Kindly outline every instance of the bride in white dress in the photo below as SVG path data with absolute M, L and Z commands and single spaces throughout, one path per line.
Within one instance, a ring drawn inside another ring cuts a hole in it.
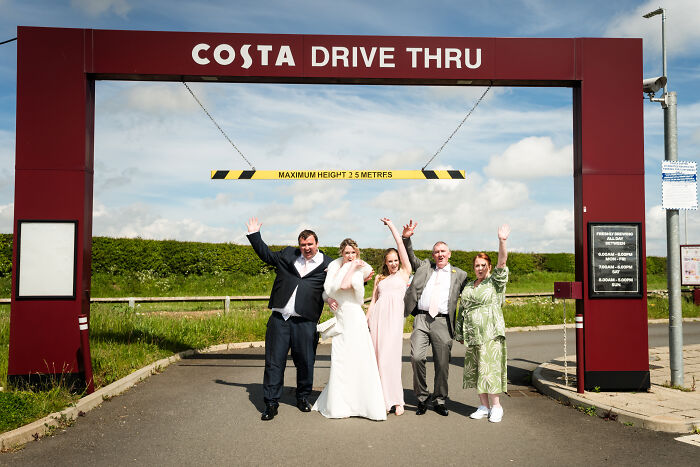
M 346 239 L 340 244 L 341 257 L 329 264 L 324 287 L 325 293 L 339 303 L 335 316 L 337 322 L 335 326 L 340 333 L 333 337 L 332 342 L 330 376 L 327 384 L 312 408 L 328 418 L 345 418 L 355 416 L 363 417 L 374 420 L 386 420 L 386 409 L 374 349 L 368 329 L 365 315 L 361 306 L 364 300 L 364 287 L 363 278 L 371 272 L 371 267 L 359 258 L 359 250 L 356 243 L 350 239 Z

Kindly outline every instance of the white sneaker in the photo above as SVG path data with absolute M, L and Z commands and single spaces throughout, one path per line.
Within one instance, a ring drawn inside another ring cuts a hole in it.
M 491 422 L 496 423 L 501 422 L 503 415 L 503 409 L 500 405 L 499 407 L 493 407 L 490 412 L 490 414 L 488 420 Z
M 489 416 L 490 411 L 487 407 L 482 405 L 478 407 L 476 411 L 471 414 L 470 413 L 470 418 L 475 419 L 481 419 L 485 417 Z

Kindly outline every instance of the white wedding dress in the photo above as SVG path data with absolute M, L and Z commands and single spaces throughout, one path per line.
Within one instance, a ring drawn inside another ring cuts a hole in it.
M 328 418 L 345 418 L 355 416 L 363 417 L 374 420 L 386 420 L 386 411 L 382 388 L 374 351 L 364 312 L 361 306 L 364 300 L 364 292 L 363 277 L 369 273 L 369 265 L 364 269 L 359 269 L 353 274 L 352 288 L 344 291 L 339 287 L 351 264 L 342 265 L 342 257 L 329 264 L 324 288 L 327 295 L 338 301 L 339 306 L 336 312 L 336 319 L 342 331 L 332 339 L 331 362 L 329 381 L 312 408 Z

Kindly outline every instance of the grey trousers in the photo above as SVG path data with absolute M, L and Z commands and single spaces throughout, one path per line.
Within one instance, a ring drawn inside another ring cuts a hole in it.
M 444 404 L 448 396 L 448 379 L 451 350 L 453 341 L 448 330 L 446 316 L 433 318 L 426 314 L 418 314 L 414 320 L 414 329 L 411 336 L 411 359 L 413 371 L 413 380 L 414 392 L 418 400 L 422 403 L 426 403 L 430 397 L 436 404 Z M 435 373 L 433 394 L 431 398 L 426 382 L 426 366 L 428 347 L 432 347 L 432 351 Z

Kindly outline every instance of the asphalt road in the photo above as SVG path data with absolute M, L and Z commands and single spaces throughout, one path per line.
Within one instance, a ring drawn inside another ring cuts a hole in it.
M 0 465 L 298 465 L 506 465 L 698 465 L 699 448 L 673 440 L 677 435 L 649 431 L 589 416 L 538 394 L 528 384 L 529 372 L 541 362 L 563 355 L 563 331 L 508 333 L 510 395 L 502 397 L 506 415 L 500 425 L 467 418 L 478 402 L 475 391 L 461 389 L 462 345 L 454 345 L 450 381 L 449 417 L 443 417 L 431 411 L 422 416 L 415 416 L 415 398 L 409 389 L 404 390 L 408 410 L 402 417 L 391 416 L 384 423 L 361 419 L 327 420 L 316 412 L 302 413 L 296 410 L 293 390 L 295 373 L 290 360 L 279 414 L 273 421 L 261 422 L 263 349 L 249 349 L 202 355 L 179 362 L 81 417 L 72 425 L 53 436 L 28 444 L 22 451 L 0 454 Z M 328 379 L 330 346 L 320 346 L 315 375 L 315 398 Z M 650 346 L 668 345 L 667 326 L 651 325 Z M 700 323 L 684 324 L 684 340 L 686 344 L 700 343 Z M 404 388 L 411 388 L 411 372 L 407 346 L 404 352 Z M 571 331 L 568 338 L 570 352 L 574 351 L 574 337 Z

